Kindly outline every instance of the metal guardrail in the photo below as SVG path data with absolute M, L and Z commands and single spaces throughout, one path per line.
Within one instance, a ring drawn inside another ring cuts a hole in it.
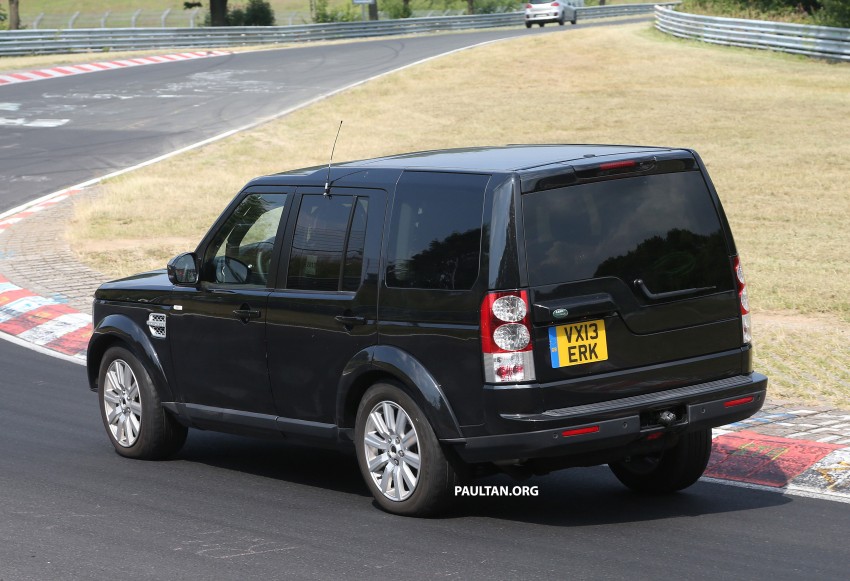
M 674 11 L 668 8 L 659 6 L 655 8 L 656 28 L 664 32 L 678 37 L 698 40 L 710 43 L 749 48 L 765 49 L 830 59 L 850 61 L 850 29 L 792 24 L 773 22 L 693 15 Z
M 178 28 L 104 28 L 55 30 L 21 30 L 0 32 L 0 56 L 101 51 L 138 50 L 169 48 L 212 48 L 386 36 L 441 31 L 518 26 L 524 23 L 523 11 L 497 14 L 455 16 L 372 21 L 264 27 Z M 651 13 L 656 5 L 649 3 L 576 8 L 578 20 Z M 678 2 L 672 2 L 664 5 L 674 5 Z

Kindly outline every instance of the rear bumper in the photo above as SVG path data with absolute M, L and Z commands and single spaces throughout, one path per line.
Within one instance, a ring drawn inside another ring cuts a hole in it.
M 719 426 L 744 419 L 756 413 L 764 404 L 768 377 L 755 373 L 715 381 L 638 396 L 532 414 L 503 415 L 502 419 L 517 423 L 526 429 L 519 432 L 442 440 L 448 444 L 452 444 L 460 457 L 470 463 L 490 462 L 571 456 L 613 458 L 620 449 L 624 457 L 628 451 L 669 435 Z M 662 411 L 671 411 L 677 418 L 665 426 L 657 419 Z
M 551 23 L 558 22 L 561 17 L 556 11 L 552 13 L 526 14 L 525 17 L 525 22 L 538 23 L 542 22 L 545 23 Z M 568 19 L 568 16 L 565 12 L 564 19 Z

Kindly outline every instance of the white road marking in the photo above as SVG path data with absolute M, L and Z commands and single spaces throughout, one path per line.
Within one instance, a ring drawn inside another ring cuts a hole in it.
M 58 127 L 67 124 L 71 119 L 32 119 L 32 120 L 25 118 L 10 118 L 0 117 L 0 126 L 14 126 L 23 127 L 46 128 Z

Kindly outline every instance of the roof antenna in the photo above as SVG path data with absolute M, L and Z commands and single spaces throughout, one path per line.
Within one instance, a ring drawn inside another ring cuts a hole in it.
M 330 192 L 330 175 L 331 165 L 335 149 L 336 144 L 342 127 L 343 122 L 341 119 L 339 126 L 333 145 L 331 155 L 329 160 L 327 173 L 327 177 L 324 189 L 324 196 L 329 196 Z

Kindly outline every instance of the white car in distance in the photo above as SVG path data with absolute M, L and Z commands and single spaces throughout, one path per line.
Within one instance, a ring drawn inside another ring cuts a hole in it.
M 563 26 L 567 20 L 572 24 L 576 24 L 577 13 L 576 6 L 583 5 L 583 0 L 528 0 L 525 6 L 525 26 L 530 29 L 533 24 L 538 24 L 541 28 L 547 23 L 557 23 Z

